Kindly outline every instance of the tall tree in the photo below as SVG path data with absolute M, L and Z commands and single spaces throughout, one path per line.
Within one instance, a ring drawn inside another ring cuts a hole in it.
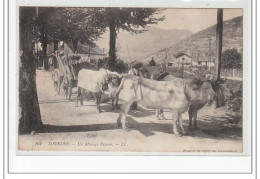
M 47 69 L 47 44 L 51 42 L 50 35 L 50 34 L 55 32 L 53 29 L 55 28 L 50 28 L 50 23 L 52 23 L 52 18 L 49 17 L 54 16 L 53 14 L 54 12 L 54 8 L 40 7 L 39 7 L 37 11 L 37 19 L 35 22 L 36 24 L 35 29 L 37 37 L 36 37 L 39 42 L 41 42 L 42 46 L 43 60 L 43 68 L 46 69 Z
M 39 105 L 38 103 L 38 99 L 36 87 L 36 71 L 35 60 L 33 54 L 33 44 L 34 46 L 33 39 L 34 41 L 33 31 L 35 23 L 36 13 L 36 8 L 28 7 L 20 7 L 19 12 L 19 21 L 20 33 L 19 40 L 20 48 L 19 77 L 19 106 L 20 110 L 19 123 L 19 133 L 21 134 L 28 133 L 40 130 L 42 124 Z
M 59 25 L 62 27 L 62 37 L 60 37 L 63 41 L 68 42 L 72 42 L 73 46 L 73 53 L 77 52 L 77 47 L 79 42 L 93 46 L 95 45 L 94 42 L 96 40 L 100 37 L 101 34 L 105 32 L 105 28 L 100 24 L 96 23 L 94 18 L 90 16 L 93 14 L 91 13 L 90 8 L 62 8 L 61 11 L 61 17 L 60 22 L 64 23 Z
M 79 42 L 90 45 L 95 46 L 94 41 L 103 33 L 105 29 L 97 26 L 89 15 L 88 8 L 69 8 L 61 7 L 57 8 L 51 7 L 39 7 L 39 17 L 37 22 L 38 38 L 42 44 L 43 48 L 44 57 L 46 57 L 46 51 L 47 45 L 49 43 L 54 43 L 54 51 L 57 50 L 58 45 L 58 41 L 64 41 L 68 43 L 73 43 L 73 52 L 75 53 L 77 49 L 78 43 Z M 45 63 L 47 63 L 46 58 L 45 59 Z
M 115 70 L 116 48 L 116 42 L 117 32 L 120 30 L 125 30 L 131 33 L 141 33 L 147 30 L 149 24 L 155 24 L 159 21 L 164 20 L 164 17 L 155 17 L 154 15 L 158 15 L 163 9 L 145 8 L 90 8 L 89 11 L 91 17 L 97 25 L 102 28 L 108 28 L 110 33 L 109 50 L 109 58 L 106 64 L 107 68 L 113 71 Z
M 217 55 L 215 63 L 215 67 L 214 80 L 217 81 L 220 79 L 221 60 L 222 49 L 222 45 L 223 29 L 223 9 L 218 9 L 217 12 L 217 22 L 216 39 L 216 55 Z

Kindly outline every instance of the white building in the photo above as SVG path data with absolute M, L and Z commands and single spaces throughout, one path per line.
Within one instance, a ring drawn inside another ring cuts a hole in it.
M 184 53 L 181 53 L 177 55 L 176 54 L 173 66 L 174 67 L 183 68 L 181 67 L 187 68 L 191 66 L 192 59 L 191 56 L 188 55 Z
M 203 66 L 214 67 L 215 65 L 215 57 L 211 57 L 211 58 L 208 56 L 200 56 L 192 58 L 192 64 L 191 64 L 193 67 L 196 66 L 194 67 L 199 66 Z

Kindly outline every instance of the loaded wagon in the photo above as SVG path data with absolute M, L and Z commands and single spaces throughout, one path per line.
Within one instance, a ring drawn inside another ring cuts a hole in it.
M 90 69 L 97 70 L 97 62 L 92 60 L 92 62 L 89 57 L 89 56 L 78 54 L 72 54 L 68 55 L 64 55 L 66 56 L 58 55 L 57 56 L 57 67 L 56 71 L 58 74 L 56 78 L 57 82 L 55 82 L 55 69 L 52 78 L 54 81 L 54 87 L 56 92 L 59 93 L 61 85 L 63 88 L 65 93 L 66 99 L 71 99 L 72 89 L 73 88 L 77 86 L 77 81 L 78 73 L 81 69 L 85 68 L 86 69 Z

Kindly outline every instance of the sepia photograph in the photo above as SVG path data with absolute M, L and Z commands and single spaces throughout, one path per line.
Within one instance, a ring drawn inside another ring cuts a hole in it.
M 243 154 L 243 148 L 243 60 L 243 9 L 235 8 L 195 8 L 147 8 L 113 7 L 33 7 L 19 6 L 17 24 L 19 28 L 17 75 L 18 82 L 17 151 L 47 151 L 100 152 L 111 152 L 149 154 L 155 153 L 166 154 L 197 154 L 201 155 L 214 154 Z

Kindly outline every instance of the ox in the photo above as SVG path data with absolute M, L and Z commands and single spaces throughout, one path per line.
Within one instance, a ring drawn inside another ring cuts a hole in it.
M 207 100 L 202 96 L 201 97 L 195 100 L 191 100 L 191 102 L 190 107 L 188 111 L 189 117 L 189 129 L 193 129 L 192 128 L 196 129 L 197 127 L 197 117 L 198 111 L 202 108 L 207 104 Z M 211 106 L 214 107 L 214 108 L 223 106 L 224 104 L 223 105 L 224 98 L 226 98 L 230 96 L 230 92 L 229 91 L 225 86 L 221 84 L 218 84 L 211 87 L 216 94 L 214 100 L 215 104 Z M 189 79 L 179 78 L 173 75 L 168 75 L 163 78 L 159 80 L 167 81 L 171 81 L 177 79 L 181 81 L 192 82 L 192 79 Z M 156 115 L 158 119 L 165 119 L 163 112 L 163 110 L 156 110 Z M 219 102 L 221 99 L 221 105 L 220 102 Z
M 80 100 L 80 104 L 83 105 L 83 99 L 82 94 L 85 90 L 92 94 L 93 94 L 95 100 L 96 106 L 96 113 L 99 113 L 103 111 L 100 108 L 101 96 L 103 93 L 104 92 L 109 90 L 109 84 L 111 85 L 111 89 L 113 89 L 113 82 L 112 84 L 113 79 L 112 75 L 108 73 L 108 71 L 103 69 L 96 71 L 84 69 L 83 69 L 79 71 L 78 76 L 78 85 L 77 83 L 78 90 L 77 94 L 76 107 L 78 106 L 78 100 Z
M 186 134 L 182 124 L 182 114 L 188 110 L 192 101 L 196 101 L 197 99 L 204 98 L 208 102 L 212 104 L 215 94 L 209 82 L 205 82 L 199 83 L 187 81 L 183 81 L 176 79 L 169 81 L 157 81 L 143 78 L 131 75 L 125 75 L 122 80 L 117 92 L 113 95 L 117 95 L 118 92 L 120 92 L 120 96 L 125 102 L 121 107 L 121 111 L 118 117 L 117 122 L 118 125 L 125 129 L 125 119 L 129 110 L 130 106 L 133 102 L 139 102 L 145 104 L 148 108 L 157 109 L 167 109 L 172 112 L 173 126 L 173 132 L 176 136 L 180 135 L 177 129 L 177 121 L 181 129 L 182 134 Z
M 60 93 L 60 87 L 63 81 L 63 77 L 64 77 L 60 72 L 58 69 L 54 69 L 52 72 L 52 78 L 54 87 L 57 95 Z
M 111 106 L 111 110 L 118 109 L 119 109 L 118 100 L 119 93 L 115 96 L 112 95 L 117 91 L 118 87 L 120 84 L 122 77 L 121 75 L 116 72 L 110 72 L 109 70 L 109 75 L 110 75 L 112 80 L 111 81 L 108 85 L 110 93 L 110 97 L 112 102 Z

